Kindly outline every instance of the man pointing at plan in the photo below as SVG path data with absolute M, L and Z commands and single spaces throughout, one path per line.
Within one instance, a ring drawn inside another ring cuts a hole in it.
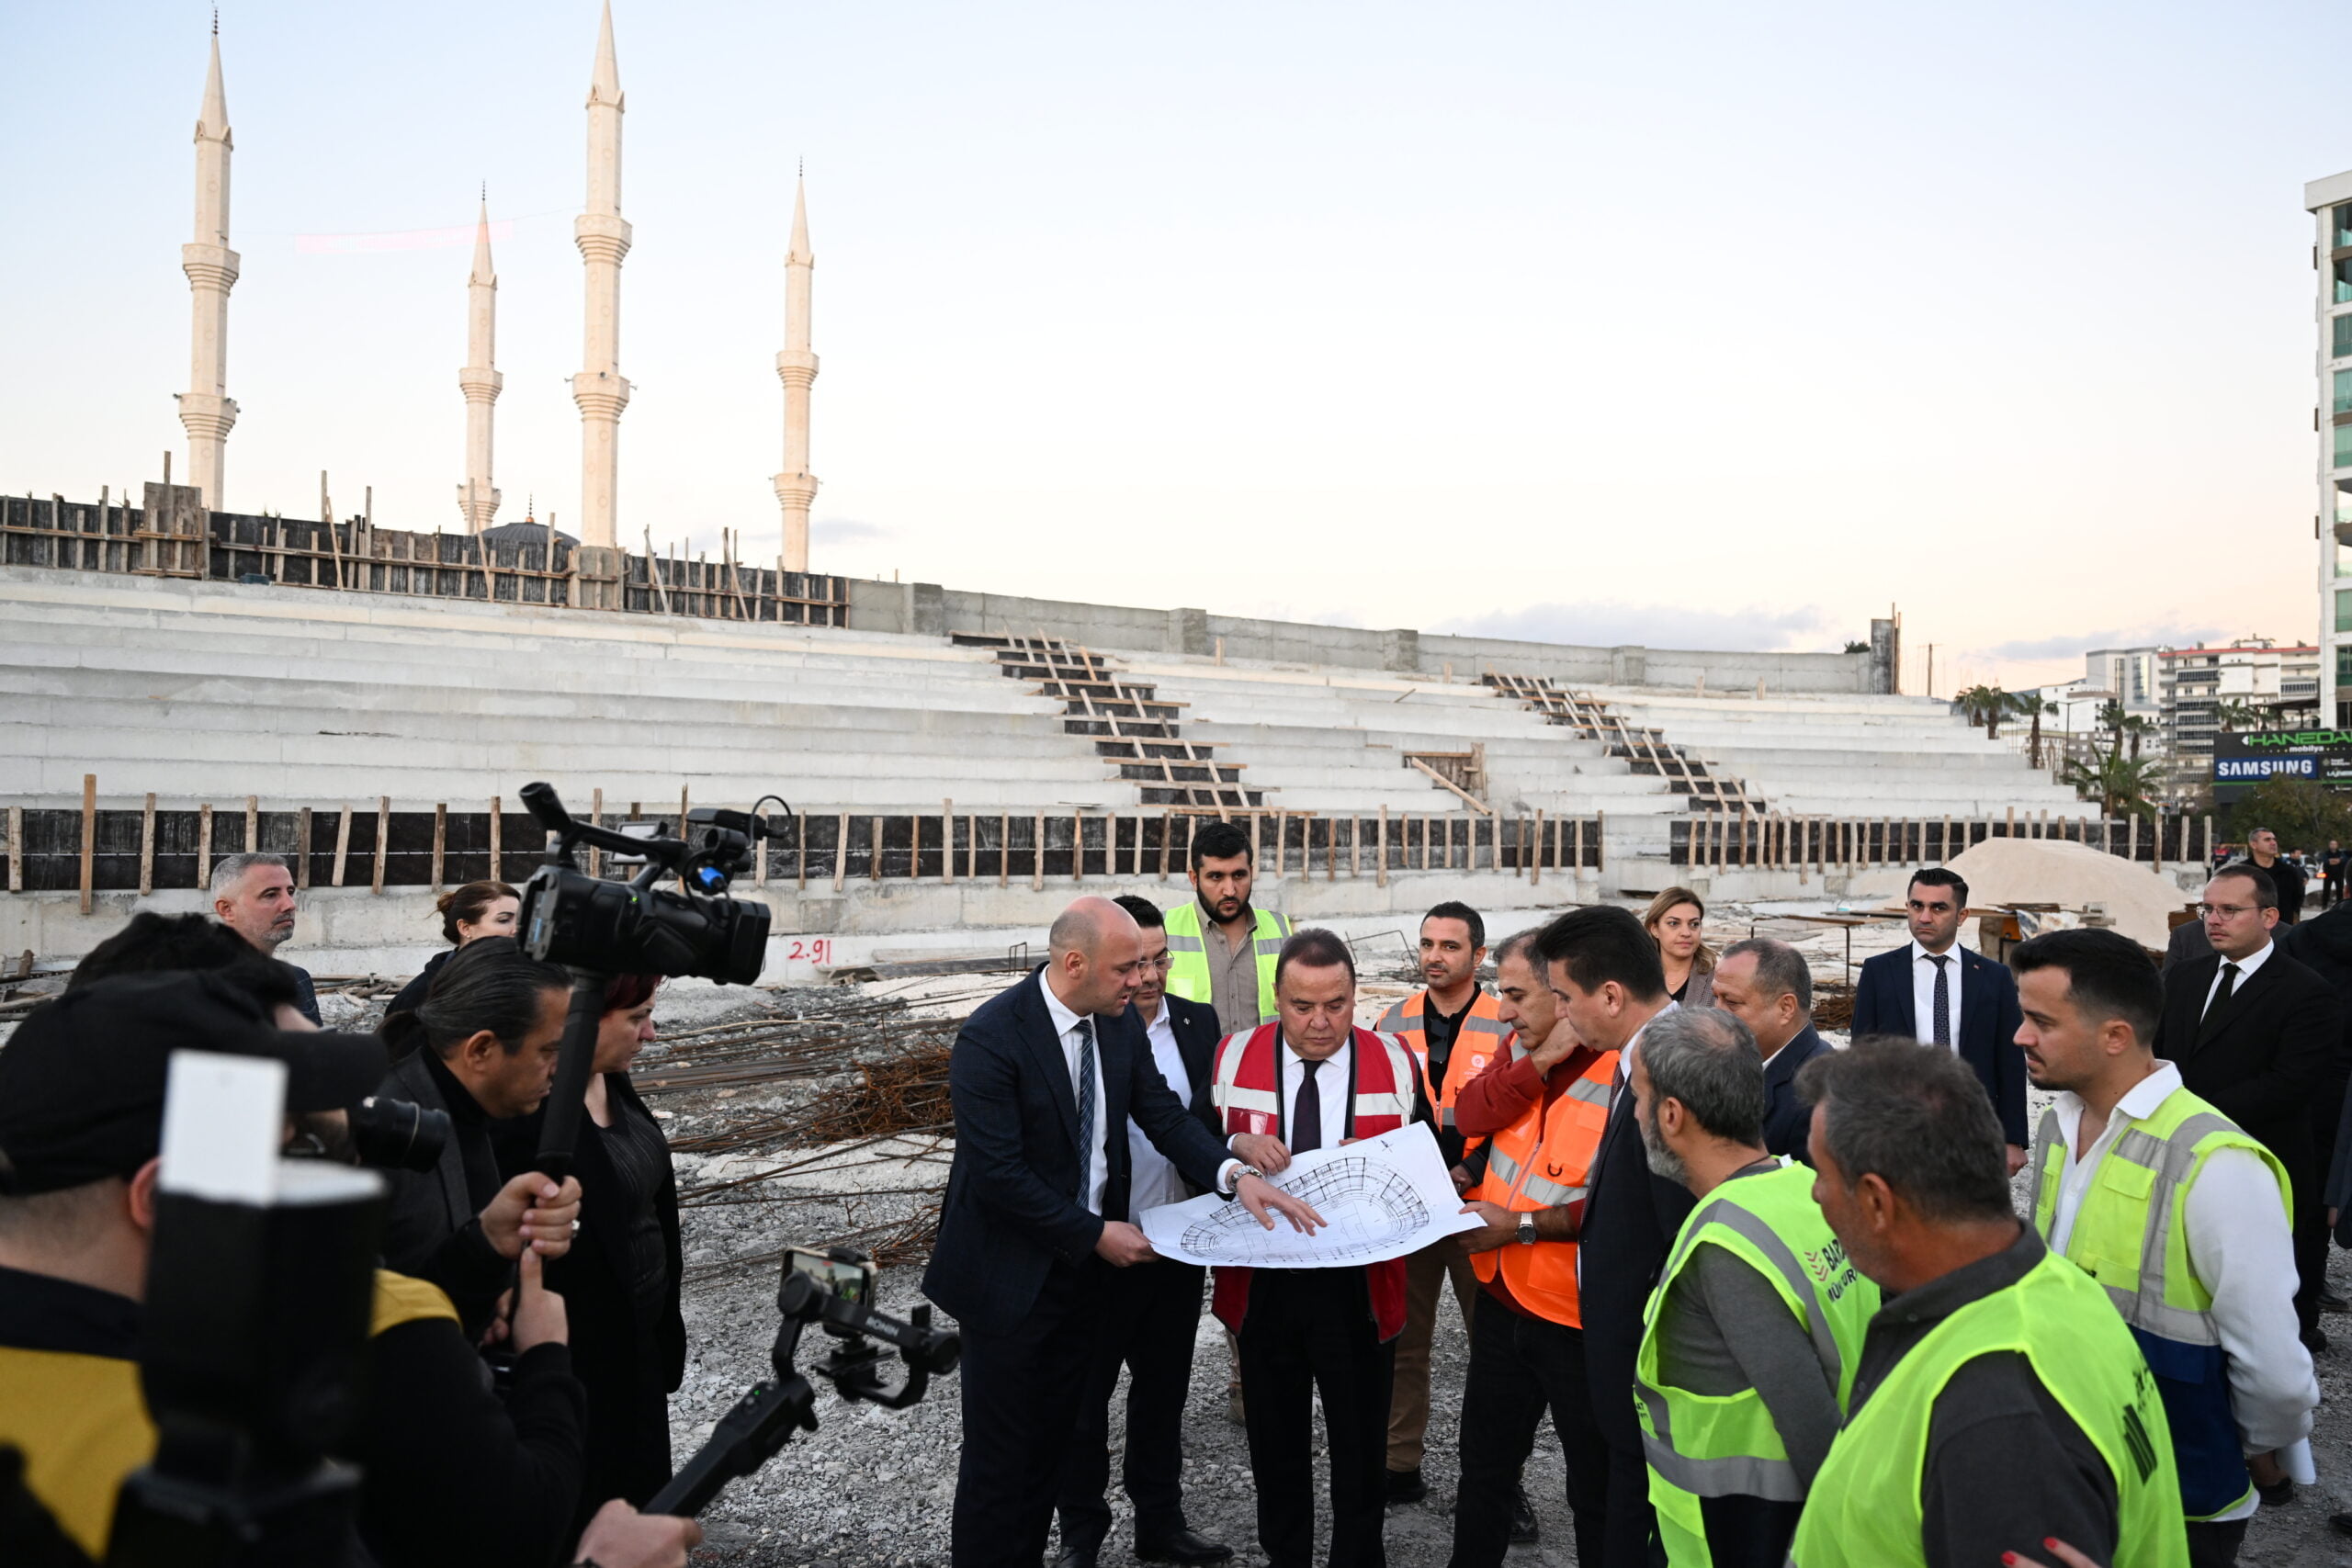
M 1312 1410 L 1317 1393 L 1325 1414 L 1333 1520 L 1329 1568 L 1381 1568 L 1386 1434 L 1395 1339 L 1406 1321 L 1406 1263 L 1399 1258 L 1365 1265 L 1311 1269 L 1217 1269 L 1214 1302 L 1216 1314 L 1238 1335 L 1249 1447 L 1257 1492 L 1260 1542 L 1272 1564 L 1301 1568 L 1314 1561 Z M 1356 976 L 1347 944 L 1329 931 L 1309 928 L 1288 937 L 1273 967 L 1276 1021 L 1227 1037 L 1220 1044 L 1215 1076 L 1214 1104 L 1236 1156 L 1268 1173 L 1284 1169 L 1293 1155 L 1369 1138 L 1431 1117 L 1413 1055 L 1398 1039 L 1353 1026 Z

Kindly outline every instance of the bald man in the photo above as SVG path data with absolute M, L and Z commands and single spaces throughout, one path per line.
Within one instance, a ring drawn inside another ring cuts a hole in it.
M 1312 1210 L 1247 1170 L 1168 1088 L 1130 1004 L 1140 985 L 1144 942 L 1133 917 L 1105 897 L 1073 902 L 1052 925 L 1048 962 L 977 1010 L 959 1032 L 949 1063 L 956 1145 L 938 1234 L 922 1290 L 960 1328 L 963 1438 L 951 1532 L 952 1568 L 1037 1568 L 1044 1551 L 1063 1461 L 1077 1425 L 1109 1271 L 1154 1256 L 1128 1213 L 1130 1121 L 1191 1184 L 1237 1198 L 1269 1227 L 1279 1214 L 1305 1230 L 1320 1223 Z

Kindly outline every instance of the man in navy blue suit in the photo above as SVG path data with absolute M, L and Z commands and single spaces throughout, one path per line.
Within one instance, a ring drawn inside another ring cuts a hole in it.
M 1938 867 L 1917 871 L 1908 886 L 1906 905 L 1911 941 L 1904 947 L 1866 959 L 1859 976 L 1852 1027 L 1854 1039 L 1875 1033 L 1895 1034 L 1952 1050 L 1970 1065 L 1986 1089 L 2002 1127 L 2011 1175 L 2023 1167 L 2030 1141 L 2026 1122 L 2026 1074 L 2023 1054 L 2013 1043 L 2022 1020 L 2016 980 L 2007 968 L 1956 944 L 1969 894 L 1965 881 L 1949 869 Z
M 951 1533 L 953 1568 L 1037 1568 L 1091 1371 L 1111 1273 L 1155 1256 L 1140 1230 L 1129 1221 L 1130 1120 L 1193 1185 L 1234 1195 L 1269 1228 L 1276 1212 L 1305 1231 L 1320 1224 L 1316 1213 L 1235 1159 L 1165 1084 L 1130 1005 L 1139 984 L 1144 942 L 1133 917 L 1104 897 L 1076 900 L 1052 925 L 1047 964 L 977 1010 L 958 1033 L 949 1066 L 957 1144 L 923 1292 L 956 1319 L 961 1333 L 962 1444 Z
M 1232 1549 L 1192 1531 L 1182 1511 L 1181 1427 L 1188 1393 L 1206 1269 L 1197 1265 L 1157 1258 L 1108 1274 L 1102 1333 L 1059 1492 L 1060 1550 L 1056 1568 L 1093 1568 L 1113 1520 L 1107 1502 L 1109 1405 L 1123 1365 L 1129 1374 L 1122 1482 L 1134 1510 L 1135 1551 L 1139 1560 L 1190 1567 L 1230 1560 Z M 1223 1141 L 1222 1123 L 1214 1103 L 1214 1061 L 1222 1032 L 1215 1008 L 1168 993 L 1169 944 L 1162 912 L 1147 899 L 1128 895 L 1114 900 L 1137 922 L 1144 950 L 1131 1017 L 1144 1026 L 1154 1067 L 1211 1135 Z M 1132 1165 L 1127 1217 L 1139 1222 L 1144 1210 L 1192 1198 L 1197 1192 L 1131 1119 L 1125 1131 Z
M 1751 938 L 1732 944 L 1721 953 L 1712 976 L 1716 1008 L 1733 1014 L 1748 1027 L 1763 1057 L 1767 1103 L 1762 1133 L 1768 1152 L 1810 1163 L 1808 1146 L 1811 1110 L 1796 1092 L 1795 1076 L 1807 1061 L 1830 1049 L 1812 1024 L 1813 983 L 1807 960 L 1788 944 L 1770 938 Z

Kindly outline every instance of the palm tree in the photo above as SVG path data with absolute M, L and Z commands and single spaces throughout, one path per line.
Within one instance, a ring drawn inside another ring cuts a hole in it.
M 2222 729 L 2242 733 L 2260 728 L 2263 722 L 2262 711 L 2243 698 L 2233 697 L 2219 701 L 2215 712 L 2216 724 Z
M 2135 761 L 2139 759 L 2143 737 L 2153 732 L 2154 728 L 2146 717 L 2139 716 L 2132 716 L 2124 719 L 2120 727 L 2120 733 L 2129 737 L 2130 748 L 2130 759 Z
M 2032 695 L 2023 695 L 2017 699 L 2024 712 L 2030 714 L 2031 726 L 2029 740 L 2030 766 L 2038 769 L 2041 766 L 2041 720 L 2044 715 L 2055 715 L 2059 712 L 2056 703 L 2044 702 Z
M 2122 744 L 2122 733 L 2127 715 L 2120 702 L 2111 699 L 2101 705 L 2096 718 L 2098 727 L 2109 731 L 2112 738 L 2110 754 L 2120 754 Z
M 1979 683 L 1957 694 L 1952 701 L 1971 724 L 1981 724 L 1984 726 L 1988 739 L 1997 739 L 1997 727 L 2002 717 L 2013 711 L 2011 695 L 2000 688 Z
M 2126 758 L 2113 752 L 2091 761 L 2067 761 L 2061 781 L 2073 785 L 2083 795 L 2098 794 L 2105 815 L 2112 817 L 2123 813 L 2154 814 L 2156 808 L 2150 798 L 2161 767 L 2158 759 Z

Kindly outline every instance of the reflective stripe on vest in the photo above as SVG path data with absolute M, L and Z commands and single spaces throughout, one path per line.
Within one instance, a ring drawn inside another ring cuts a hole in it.
M 1924 1568 L 1922 1493 L 1929 1428 L 1938 1397 L 1960 1369 L 1985 1354 L 2025 1355 L 2042 1386 L 2080 1427 L 2106 1462 L 2118 1503 L 2118 1539 L 2111 1561 L 2139 1568 L 2188 1568 L 2188 1549 L 2171 1447 L 2161 1440 L 2162 1405 L 2137 1345 L 2090 1278 L 2070 1263 L 2047 1253 L 2018 1283 L 1966 1303 L 1928 1331 L 1851 1413 L 1816 1477 L 1797 1527 L 1790 1562 L 1813 1568 Z
M 1442 1080 L 1430 1079 L 1426 1030 L 1423 1025 L 1429 992 L 1424 988 L 1392 1005 L 1374 1024 L 1376 1032 L 1395 1035 L 1413 1052 L 1421 1066 L 1425 1088 L 1441 1129 L 1455 1131 L 1455 1106 L 1460 1089 L 1500 1053 L 1506 1041 L 1510 1043 L 1514 1059 L 1528 1054 L 1516 1045 L 1515 1032 L 1499 1019 L 1498 999 L 1481 987 L 1459 1026 Z
M 1598 1055 L 1548 1106 L 1533 1105 L 1513 1124 L 1496 1133 L 1489 1141 L 1487 1175 L 1472 1195 L 1515 1212 L 1529 1212 L 1577 1203 L 1584 1198 L 1593 1159 L 1607 1121 L 1610 1082 L 1618 1058 L 1614 1052 Z M 1473 1270 L 1481 1280 L 1491 1281 L 1499 1274 L 1515 1301 L 1533 1314 L 1569 1326 L 1582 1326 L 1576 1277 L 1577 1244 L 1541 1240 L 1531 1246 L 1513 1243 L 1471 1255 Z
M 1164 922 L 1170 955 L 1166 989 L 1182 998 L 1204 1004 L 1213 1004 L 1213 989 L 1202 908 L 1196 897 L 1165 912 Z M 1262 1022 L 1276 1016 L 1272 976 L 1281 947 L 1294 929 L 1287 918 L 1272 910 L 1255 908 L 1252 933 L 1252 953 L 1257 969 L 1259 1022 Z
M 1763 1276 L 1806 1330 L 1827 1386 L 1844 1407 L 1869 1320 L 1879 1306 L 1879 1291 L 1853 1269 L 1812 1198 L 1813 1172 L 1783 1159 L 1777 1170 L 1725 1181 L 1686 1219 L 1646 1307 L 1634 1389 L 1661 1538 L 1676 1568 L 1712 1562 L 1701 1498 L 1740 1495 L 1802 1503 L 1805 1489 L 1762 1399 L 1752 1388 L 1732 1395 L 1698 1395 L 1664 1384 L 1659 1325 L 1670 1288 L 1702 1244 L 1717 1246 Z
M 2065 1256 L 2098 1283 L 2137 1337 L 2164 1398 L 2187 1517 L 2202 1520 L 2233 1511 L 2253 1495 L 2229 1400 L 2225 1358 L 2211 1311 L 2211 1292 L 2197 1276 L 2187 1245 L 2186 1198 L 2206 1159 L 2222 1149 L 2242 1149 L 2263 1160 L 2278 1186 L 2281 1202 L 2291 1226 L 2292 1201 L 2290 1179 L 2274 1154 L 2183 1087 L 2176 1089 L 2152 1112 L 2120 1130 L 2089 1179 L 2069 1235 Z M 2036 1133 L 2034 1225 L 2046 1241 L 2053 1232 L 2058 1199 L 2070 1155 L 2055 1107 L 2046 1108 Z

